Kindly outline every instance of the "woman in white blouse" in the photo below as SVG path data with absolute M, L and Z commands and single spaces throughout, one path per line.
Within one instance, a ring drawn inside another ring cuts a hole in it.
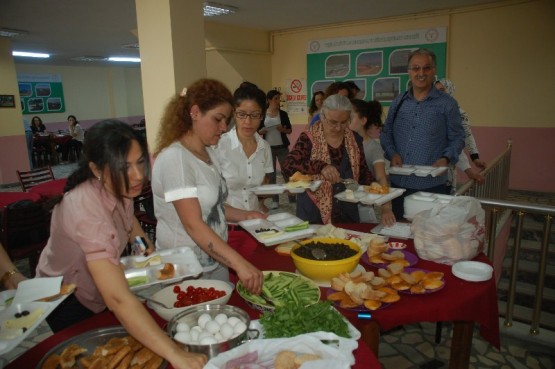
M 268 173 L 274 173 L 270 146 L 257 132 L 265 113 L 266 97 L 263 91 L 255 87 L 249 86 L 238 88 L 234 93 L 234 111 L 236 126 L 222 136 L 217 146 L 216 152 L 219 158 L 222 174 L 226 180 L 229 192 L 227 203 L 236 208 L 246 210 L 267 210 L 251 189 L 269 182 Z

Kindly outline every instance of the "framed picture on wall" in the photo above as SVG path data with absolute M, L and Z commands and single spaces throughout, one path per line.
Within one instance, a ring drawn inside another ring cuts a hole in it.
M 15 108 L 15 99 L 14 95 L 0 95 L 0 108 Z

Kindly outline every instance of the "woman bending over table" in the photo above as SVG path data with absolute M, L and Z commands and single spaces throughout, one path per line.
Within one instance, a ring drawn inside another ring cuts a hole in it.
M 54 208 L 52 216 L 51 235 L 47 245 L 41 255 L 37 269 L 37 277 L 64 276 L 64 283 L 74 283 L 76 287 L 75 293 L 67 298 L 46 320 L 54 332 L 109 308 L 129 333 L 147 347 L 170 362 L 174 368 L 201 368 L 207 360 L 204 355 L 188 353 L 178 347 L 160 328 L 138 299 L 130 291 L 119 259 L 128 242 L 134 241 L 136 236 L 145 237 L 149 246 L 149 252 L 153 251 L 152 243 L 148 240 L 134 215 L 133 198 L 140 194 L 150 171 L 146 144 L 140 140 L 134 130 L 125 123 L 117 121 L 103 121 L 93 126 L 89 131 L 84 147 L 84 156 L 77 169 L 68 179 L 63 198 Z
M 156 231 L 157 238 L 156 245 L 159 250 L 187 246 L 194 251 L 204 269 L 204 278 L 229 280 L 229 273 L 227 267 L 234 269 L 245 287 L 253 293 L 260 293 L 263 279 L 263 273 L 227 244 L 228 230 L 226 221 L 236 222 L 247 219 L 266 218 L 261 212 L 237 209 L 225 203 L 228 196 L 228 188 L 221 172 L 221 165 L 212 147 L 218 143 L 227 126 L 232 114 L 233 98 L 230 91 L 220 82 L 208 79 L 203 79 L 194 83 L 171 100 L 162 119 L 155 152 L 155 159 L 151 184 L 153 193 L 155 214 L 158 221 Z
M 267 211 L 263 203 L 259 201 L 258 196 L 251 190 L 259 185 L 269 183 L 268 173 L 273 173 L 272 155 L 270 145 L 257 132 L 265 113 L 265 103 L 266 97 L 264 92 L 256 87 L 240 87 L 233 93 L 236 125 L 228 132 L 222 135 L 216 149 L 222 172 L 229 190 L 229 195 L 226 203 L 238 209 Z
M 286 159 L 283 169 L 286 176 L 291 177 L 296 171 L 313 176 L 313 180 L 324 180 L 316 192 L 307 191 L 297 196 L 297 216 L 312 223 L 320 224 L 337 223 L 359 223 L 359 217 L 357 204 L 337 200 L 334 195 L 347 189 L 340 179 L 351 178 L 361 184 L 370 184 L 374 179 L 366 163 L 362 145 L 362 138 L 348 128 L 352 115 L 352 106 L 350 100 L 345 96 L 334 94 L 325 99 L 320 112 L 320 120 L 300 135 L 293 149 Z

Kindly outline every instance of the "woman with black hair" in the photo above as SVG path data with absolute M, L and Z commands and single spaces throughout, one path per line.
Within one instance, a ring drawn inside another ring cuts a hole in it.
M 63 196 L 53 209 L 50 239 L 41 255 L 37 269 L 37 277 L 63 276 L 64 283 L 76 285 L 75 292 L 50 314 L 47 321 L 54 333 L 108 308 L 115 314 L 128 333 L 154 352 L 169 361 L 174 368 L 202 368 L 206 361 L 206 356 L 186 352 L 178 347 L 157 324 L 141 303 L 130 290 L 119 260 L 128 242 L 132 242 L 137 236 L 145 238 L 149 246 L 148 253 L 154 249 L 151 241 L 146 236 L 134 214 L 133 198 L 140 194 L 150 173 L 149 159 L 146 144 L 129 125 L 118 121 L 107 120 L 96 124 L 88 132 L 82 159 L 77 170 L 69 176 Z

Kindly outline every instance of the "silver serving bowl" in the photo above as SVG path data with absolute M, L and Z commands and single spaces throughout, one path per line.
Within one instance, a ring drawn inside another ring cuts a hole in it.
M 250 323 L 250 319 L 247 313 L 242 309 L 229 305 L 221 305 L 209 304 L 191 308 L 176 315 L 168 322 L 167 331 L 171 338 L 175 337 L 177 324 L 181 322 L 186 323 L 191 327 L 197 325 L 198 319 L 202 314 L 207 313 L 213 318 L 218 314 L 223 313 L 230 317 L 235 317 L 241 320 L 246 325 L 247 329 L 242 333 L 225 341 L 212 344 L 186 344 L 173 339 L 178 345 L 188 351 L 205 354 L 209 359 L 221 353 L 229 350 L 246 342 L 251 339 L 256 339 L 260 334 L 258 330 L 249 329 Z

